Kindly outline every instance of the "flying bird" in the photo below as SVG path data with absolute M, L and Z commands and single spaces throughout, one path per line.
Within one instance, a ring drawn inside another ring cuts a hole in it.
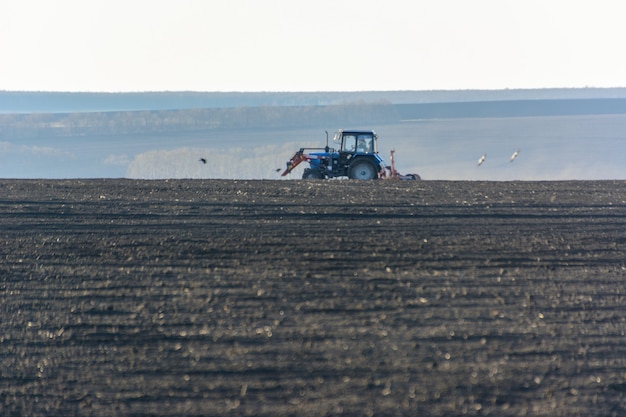
M 519 149 L 515 151 L 510 158 L 510 162 L 513 162 L 518 155 L 520 151 L 520 149 Z
M 208 163 L 206 162 L 208 161 L 204 158 L 201 158 L 198 160 L 204 164 Z
M 479 158 L 477 166 L 483 165 L 481 164 L 485 161 L 486 157 L 486 153 L 484 154 Z

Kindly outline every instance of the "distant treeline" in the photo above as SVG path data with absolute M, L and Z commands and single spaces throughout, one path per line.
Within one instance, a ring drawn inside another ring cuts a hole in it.
M 0 140 L 13 138 L 106 135 L 153 134 L 169 132 L 186 132 L 218 129 L 279 128 L 318 126 L 355 126 L 365 122 L 369 125 L 395 119 L 393 105 L 363 105 L 315 106 L 294 106 L 290 107 L 272 106 L 202 109 L 145 111 L 72 113 L 0 114 Z
M 170 110 L 275 106 L 316 106 L 358 104 L 410 104 L 532 100 L 591 99 L 626 98 L 626 88 L 555 88 L 549 89 L 464 90 L 397 91 L 325 92 L 149 92 L 105 93 L 39 92 L 24 92 L 0 91 L 0 113 L 51 113 Z
M 316 106 L 266 106 L 223 108 L 202 108 L 179 110 L 49 113 L 0 114 L 0 140 L 34 137 L 58 137 L 108 135 L 153 134 L 168 132 L 186 132 L 219 129 L 231 129 L 298 128 L 319 126 L 336 127 L 368 127 L 407 120 L 454 118 L 552 116 L 595 114 L 626 114 L 626 98 L 602 99 L 580 99 L 495 101 L 469 102 L 397 104 L 381 103 L 368 103 Z

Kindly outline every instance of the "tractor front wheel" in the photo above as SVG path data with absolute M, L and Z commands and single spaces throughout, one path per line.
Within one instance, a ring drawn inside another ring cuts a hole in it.
M 303 173 L 302 178 L 305 179 L 324 179 L 324 176 L 319 170 L 310 168 L 306 168 Z
M 363 159 L 362 160 L 358 160 L 352 163 L 351 167 L 350 165 L 349 175 L 348 175 L 350 179 L 371 180 L 377 178 L 377 172 L 375 167 L 373 163 L 367 160 Z

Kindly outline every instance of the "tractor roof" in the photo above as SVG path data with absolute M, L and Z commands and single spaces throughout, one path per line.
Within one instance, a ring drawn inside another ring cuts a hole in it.
M 345 134 L 345 133 L 364 134 L 371 134 L 376 135 L 375 131 L 374 130 L 354 129 L 342 129 L 341 132 Z

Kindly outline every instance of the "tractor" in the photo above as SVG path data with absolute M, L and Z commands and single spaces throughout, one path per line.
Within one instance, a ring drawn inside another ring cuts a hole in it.
M 309 163 L 309 167 L 304 170 L 302 179 L 320 179 L 344 177 L 351 179 L 368 180 L 386 178 L 409 180 L 421 179 L 417 174 L 400 175 L 395 169 L 394 162 L 394 151 L 391 151 L 391 166 L 386 166 L 383 160 L 378 153 L 377 148 L 378 135 L 372 130 L 339 130 L 334 134 L 333 141 L 339 148 L 330 148 L 328 132 L 326 130 L 326 146 L 322 148 L 300 148 L 287 163 L 287 167 L 281 175 L 286 177 L 296 166 L 305 161 Z

